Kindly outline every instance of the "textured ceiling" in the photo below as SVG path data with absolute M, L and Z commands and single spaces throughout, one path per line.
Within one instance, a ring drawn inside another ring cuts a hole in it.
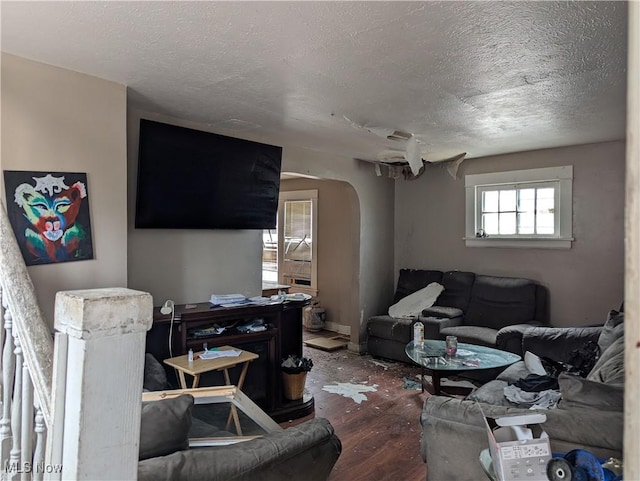
M 403 149 L 403 142 L 387 140 L 350 123 L 413 132 L 430 161 L 466 151 L 472 157 L 533 149 L 620 139 L 625 135 L 627 5 L 623 2 L 80 2 L 0 2 L 2 51 L 128 85 L 130 103 L 136 107 L 209 125 L 221 134 L 265 137 L 275 144 L 292 144 L 358 158 L 374 158 L 384 149 Z

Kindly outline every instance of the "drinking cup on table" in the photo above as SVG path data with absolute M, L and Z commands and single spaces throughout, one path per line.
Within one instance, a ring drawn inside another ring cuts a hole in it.
M 457 352 L 457 344 L 458 344 L 456 336 L 446 336 L 446 354 L 449 356 L 455 356 Z

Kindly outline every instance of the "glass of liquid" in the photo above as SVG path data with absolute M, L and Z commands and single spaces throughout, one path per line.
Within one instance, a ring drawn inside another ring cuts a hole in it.
M 456 336 L 447 336 L 446 339 L 446 354 L 451 357 L 455 356 L 457 352 L 457 347 L 458 343 L 457 338 Z

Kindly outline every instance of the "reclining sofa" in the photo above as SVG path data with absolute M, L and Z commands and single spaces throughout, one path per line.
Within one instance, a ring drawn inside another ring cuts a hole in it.
M 494 347 L 520 354 L 521 331 L 533 325 L 544 325 L 548 323 L 548 295 L 545 287 L 530 279 L 479 275 L 472 272 L 411 269 L 400 269 L 394 303 L 434 282 L 441 284 L 444 288 L 432 307 L 423 310 L 418 318 L 394 318 L 387 314 L 370 317 L 366 325 L 368 353 L 373 356 L 411 363 L 405 352 L 405 345 L 412 340 L 413 324 L 418 321 L 423 323 L 426 339 L 443 339 L 448 335 L 455 335 L 462 342 Z
M 585 449 L 601 459 L 611 457 L 622 459 L 624 408 L 624 331 L 623 314 L 612 310 L 605 324 L 597 327 L 571 328 L 531 327 L 521 335 L 522 349 L 542 357 L 566 364 L 570 363 L 572 353 L 589 342 L 597 342 L 600 349 L 600 357 L 585 378 L 562 372 L 558 378 L 561 398 L 557 408 L 542 411 L 548 417 L 543 426 L 549 437 L 552 453 L 566 453 L 574 449 Z M 496 417 L 518 413 L 531 413 L 528 407 L 516 405 L 504 397 L 504 389 L 507 385 L 530 374 L 524 362 L 520 361 L 506 369 L 494 380 L 484 385 L 463 400 L 444 396 L 432 396 L 425 401 L 421 418 L 423 431 L 421 441 L 422 456 L 427 463 L 427 481 L 478 481 L 486 478 L 479 460 L 480 451 L 489 447 L 483 416 Z

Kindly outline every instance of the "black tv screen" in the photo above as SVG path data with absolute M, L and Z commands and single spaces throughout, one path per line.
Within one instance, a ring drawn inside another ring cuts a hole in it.
M 275 228 L 279 191 L 282 148 L 274 146 L 176 126 L 148 120 L 141 118 L 140 125 L 135 228 L 195 229 L 262 229 Z

